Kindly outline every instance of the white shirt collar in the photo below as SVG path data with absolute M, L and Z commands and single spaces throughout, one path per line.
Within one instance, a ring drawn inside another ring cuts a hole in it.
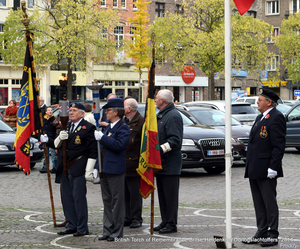
M 265 118 L 265 116 L 275 107 L 273 107 L 269 109 L 264 112 L 262 117 L 261 120 L 264 118 Z
M 78 122 L 74 123 L 71 124 L 74 124 L 74 132 L 75 130 L 76 129 L 78 125 L 81 121 L 83 118 L 81 118 Z
M 110 128 L 112 129 L 120 120 L 116 121 L 114 123 L 110 123 Z

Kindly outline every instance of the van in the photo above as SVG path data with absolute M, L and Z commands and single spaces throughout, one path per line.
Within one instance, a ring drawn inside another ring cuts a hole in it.
M 238 98 L 233 102 L 247 102 L 251 104 L 257 104 L 258 96 L 254 96 L 250 97 L 244 97 Z M 279 104 L 283 104 L 282 100 L 281 99 L 280 97 L 279 100 L 276 102 Z

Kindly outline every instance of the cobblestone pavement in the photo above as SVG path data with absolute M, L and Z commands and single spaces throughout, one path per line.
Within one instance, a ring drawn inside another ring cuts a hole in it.
M 178 225 L 178 232 L 173 234 L 161 235 L 156 232 L 150 236 L 150 198 L 144 200 L 143 211 L 144 225 L 137 229 L 124 228 L 124 239 L 114 242 L 98 241 L 98 236 L 102 234 L 102 217 L 103 207 L 99 184 L 87 183 L 88 191 L 87 195 L 89 208 L 89 225 L 90 235 L 82 237 L 73 237 L 72 235 L 58 236 L 57 232 L 62 228 L 54 228 L 48 186 L 47 175 L 39 173 L 40 164 L 34 168 L 29 176 L 26 176 L 14 166 L 0 168 L 0 248 L 68 248 L 72 249 L 79 248 L 179 248 L 184 249 L 195 248 L 204 249 L 217 247 L 213 235 L 226 237 L 225 210 L 225 174 L 217 175 L 210 175 L 201 169 L 184 170 L 181 177 L 180 188 L 180 201 Z M 278 246 L 272 248 L 300 248 L 300 182 L 299 171 L 300 153 L 293 149 L 287 149 L 283 161 L 285 177 L 278 180 L 278 202 L 280 210 L 280 240 Z M 234 164 L 232 171 L 232 235 L 235 248 L 262 248 L 258 245 L 243 245 L 240 239 L 252 237 L 256 230 L 255 217 L 248 180 L 243 178 L 244 172 L 244 164 Z M 54 183 L 53 175 L 51 175 L 52 189 L 57 223 L 63 222 L 63 216 L 59 191 L 59 184 Z M 160 217 L 157 196 L 155 191 L 155 213 L 154 224 L 160 224 Z

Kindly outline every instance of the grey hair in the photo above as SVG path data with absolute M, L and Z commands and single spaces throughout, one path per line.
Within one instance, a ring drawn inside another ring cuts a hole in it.
M 267 100 L 271 100 L 272 103 L 270 104 L 274 107 L 275 107 L 279 104 L 278 103 L 267 97 L 264 98 Z
M 133 98 L 128 98 L 130 99 L 126 99 L 126 105 L 130 107 L 131 107 L 132 111 L 134 111 L 134 112 L 138 110 L 138 105 L 137 101 Z
M 124 114 L 125 113 L 124 108 L 118 107 L 114 107 L 116 108 L 112 108 L 110 109 L 114 112 L 117 111 L 118 112 L 117 116 L 121 119 L 123 118 Z
M 172 103 L 174 102 L 174 98 L 173 94 L 170 90 L 166 89 L 163 89 L 159 91 L 158 94 L 158 98 L 164 100 L 166 104 Z
M 110 93 L 107 95 L 107 99 L 108 99 L 112 96 L 117 97 L 114 93 Z

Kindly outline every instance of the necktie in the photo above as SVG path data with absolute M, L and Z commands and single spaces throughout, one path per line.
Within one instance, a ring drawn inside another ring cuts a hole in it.
M 74 125 L 75 127 L 74 123 L 72 123 L 70 133 L 71 135 L 74 131 Z
M 252 130 L 252 132 L 255 130 L 261 121 L 261 119 L 263 115 L 264 114 L 260 114 L 259 116 L 258 114 L 257 120 Z

